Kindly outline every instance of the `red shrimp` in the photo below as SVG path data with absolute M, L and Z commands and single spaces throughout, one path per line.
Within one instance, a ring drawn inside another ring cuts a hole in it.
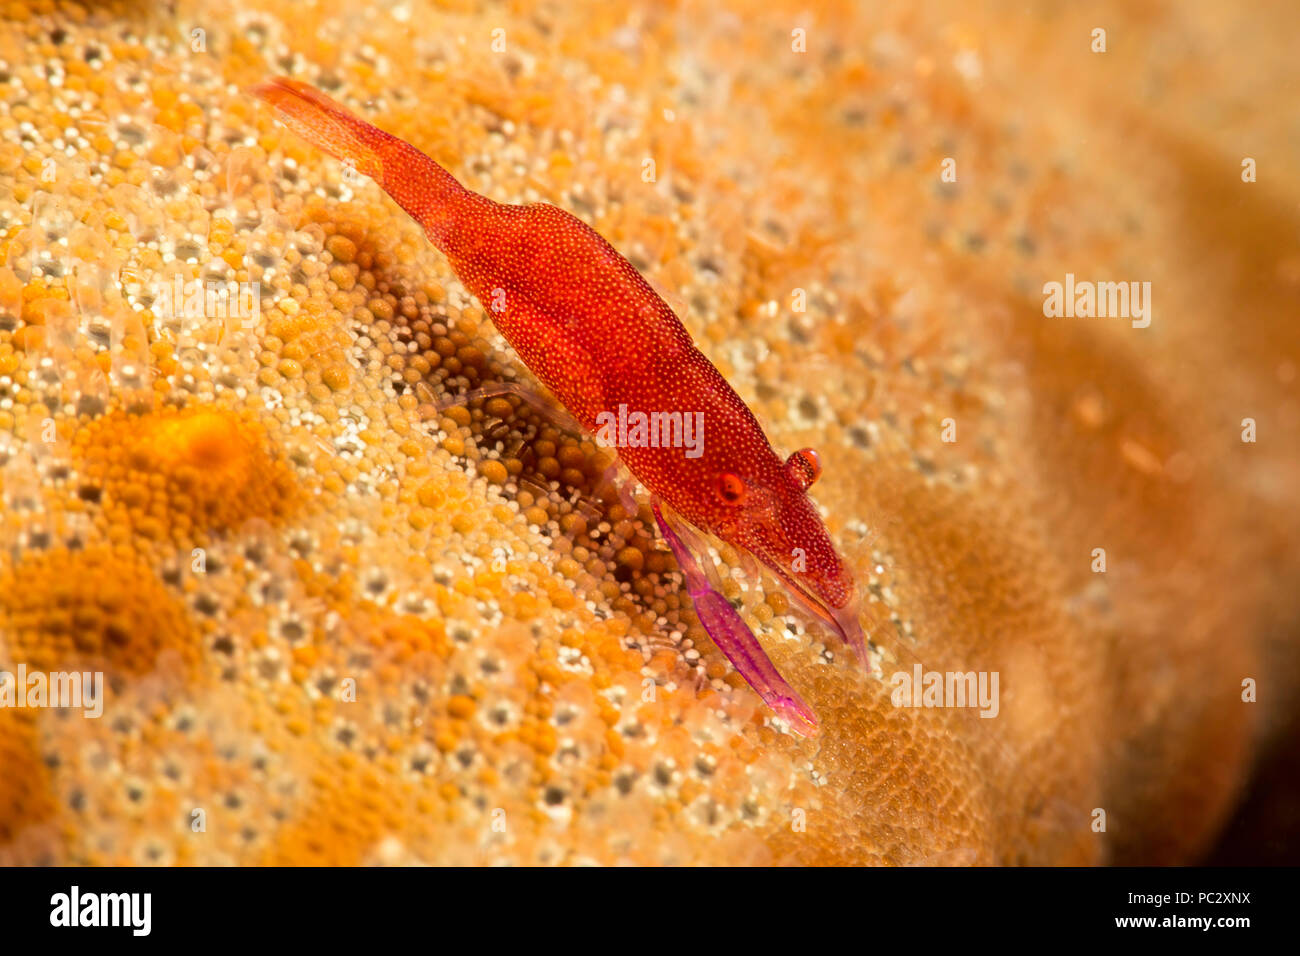
M 418 222 L 529 369 L 583 427 L 616 448 L 622 462 L 652 496 L 653 514 L 680 565 L 698 616 L 713 640 L 760 696 L 800 734 L 812 734 L 818 725 L 811 709 L 783 679 L 732 605 L 709 584 L 682 536 L 703 551 L 697 539 L 665 517 L 661 503 L 686 522 L 759 559 L 807 609 L 838 633 L 870 670 L 859 614 L 859 599 L 852 574 L 840 558 L 807 491 L 822 471 L 813 449 L 798 450 L 784 462 L 776 455 L 753 413 L 698 347 L 674 312 L 625 258 L 583 221 L 551 204 L 503 205 L 466 189 L 437 163 L 407 143 L 367 123 L 308 84 L 276 77 L 250 91 L 273 107 L 290 130 L 374 180 Z

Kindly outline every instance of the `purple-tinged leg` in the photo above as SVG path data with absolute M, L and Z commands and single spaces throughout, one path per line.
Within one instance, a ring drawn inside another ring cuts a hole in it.
M 813 712 L 779 673 L 739 614 L 726 598 L 713 587 L 686 545 L 663 516 L 659 503 L 656 498 L 652 503 L 652 510 L 660 530 L 673 552 L 684 577 L 697 614 L 712 640 L 769 707 L 788 722 L 794 731 L 803 736 L 812 736 L 817 730 L 817 719 Z
M 859 603 L 856 599 L 844 608 L 831 610 L 837 626 L 846 642 L 850 645 L 859 661 L 872 676 L 880 676 L 876 671 L 867 652 L 863 630 L 858 620 Z

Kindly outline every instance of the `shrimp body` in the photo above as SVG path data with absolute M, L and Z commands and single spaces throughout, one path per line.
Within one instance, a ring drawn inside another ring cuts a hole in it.
M 643 486 L 687 522 L 759 558 L 807 608 L 836 630 L 866 662 L 855 584 L 806 492 L 821 470 L 815 452 L 804 449 L 783 461 L 776 455 L 753 413 L 696 345 L 678 317 L 629 262 L 586 223 L 544 202 L 523 206 L 500 204 L 464 188 L 441 166 L 405 142 L 365 122 L 310 86 L 279 77 L 252 90 L 277 110 L 288 127 L 365 175 L 373 177 L 424 229 L 524 363 L 586 429 L 616 446 L 621 460 Z M 732 608 L 704 594 L 702 578 L 690 589 L 705 627 L 756 689 L 806 733 L 816 724 L 811 712 L 783 682 Z M 723 631 L 734 646 L 738 623 L 765 666 L 741 664 L 719 636 Z M 656 506 L 655 514 L 680 563 L 690 557 Z

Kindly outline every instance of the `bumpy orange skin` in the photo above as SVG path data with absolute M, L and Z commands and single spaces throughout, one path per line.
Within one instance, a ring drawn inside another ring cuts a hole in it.
M 756 556 L 814 610 L 818 609 L 861 649 L 855 583 L 806 492 L 807 466 L 801 459 L 788 466 L 775 453 L 751 410 L 698 348 L 674 312 L 626 259 L 586 223 L 550 204 L 502 205 L 463 188 L 445 169 L 407 143 L 364 122 L 309 85 L 279 77 L 252 90 L 277 109 L 287 126 L 378 183 L 424 228 L 431 242 L 448 258 L 461 280 L 491 313 L 497 327 L 533 373 L 589 431 L 599 432 L 601 413 L 617 415 L 621 405 L 630 412 L 702 414 L 703 437 L 698 458 L 677 447 L 621 446 L 619 455 L 637 480 L 691 523 Z M 719 492 L 722 476 L 739 477 L 744 492 L 733 502 Z

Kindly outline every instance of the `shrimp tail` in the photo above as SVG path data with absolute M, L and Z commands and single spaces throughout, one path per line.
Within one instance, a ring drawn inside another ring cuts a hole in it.
M 272 106 L 289 129 L 360 174 L 374 179 L 407 213 L 424 227 L 435 245 L 442 246 L 440 234 L 446 225 L 461 216 L 467 199 L 485 200 L 466 189 L 444 168 L 413 146 L 361 119 L 334 100 L 307 84 L 284 77 L 275 77 L 250 88 L 248 92 Z

